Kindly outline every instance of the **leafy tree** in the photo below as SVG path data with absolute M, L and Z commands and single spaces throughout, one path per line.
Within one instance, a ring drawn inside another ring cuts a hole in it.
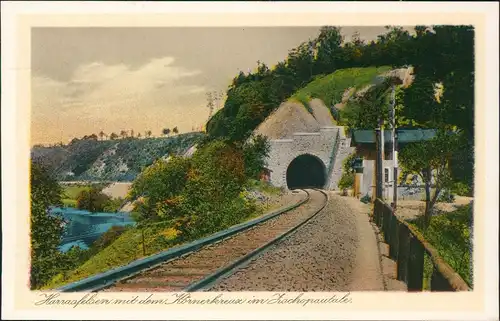
M 178 134 L 179 132 L 178 128 L 177 127 L 177 126 L 172 129 L 173 134 Z
M 315 70 L 315 74 L 326 74 L 334 72 L 339 66 L 339 58 L 341 57 L 342 51 L 341 46 L 344 40 L 341 34 L 341 29 L 337 27 L 325 26 L 327 27 L 322 27 L 316 41 L 317 52 L 316 57 L 314 68 Z
M 91 212 L 102 212 L 111 199 L 109 196 L 103 193 L 99 189 L 93 188 L 89 190 L 84 190 L 80 192 L 77 198 L 77 208 L 87 210 Z
M 171 131 L 170 128 L 164 128 L 162 131 L 162 132 L 164 136 L 168 136 L 169 135 Z
M 444 190 L 453 188 L 453 183 L 449 166 L 449 162 L 457 149 L 461 148 L 459 138 L 455 133 L 439 132 L 436 138 L 429 141 L 424 141 L 410 144 L 401 149 L 398 157 L 402 168 L 407 172 L 418 175 L 425 184 L 426 203 L 424 217 L 424 226 L 428 226 L 430 222 L 434 206 L 440 195 Z M 430 190 L 433 185 L 434 191 Z
M 413 63 L 413 58 L 417 52 L 413 46 L 412 37 L 409 32 L 398 26 L 386 26 L 387 33 L 378 36 L 375 46 L 370 46 L 372 50 L 366 51 L 367 55 L 372 55 L 372 60 L 378 65 L 391 65 L 394 67 L 404 66 Z
M 258 178 L 265 166 L 265 160 L 268 155 L 270 150 L 270 146 L 268 140 L 265 136 L 260 135 L 252 137 L 244 144 L 243 149 L 243 154 L 245 166 L 245 175 L 249 178 Z
M 150 138 L 152 134 L 152 131 L 151 130 L 147 130 L 146 132 L 145 130 L 145 134 L 146 138 Z
M 413 119 L 425 127 L 432 127 L 447 130 L 456 130 L 463 140 L 462 148 L 456 151 L 451 164 L 453 177 L 471 187 L 473 183 L 474 153 L 474 81 L 475 77 L 474 66 L 474 28 L 470 26 L 434 26 L 430 28 L 419 26 L 417 32 L 413 46 L 416 52 L 425 52 L 425 55 L 414 55 L 412 62 L 416 76 L 411 88 L 406 89 L 403 114 L 409 119 Z
M 239 197 L 245 181 L 245 171 L 244 158 L 241 150 L 220 140 L 216 140 L 207 144 L 196 152 L 192 159 L 192 166 L 189 171 L 185 189 L 182 194 L 183 200 L 178 206 L 179 210 L 185 215 L 184 222 L 180 227 L 184 235 L 198 236 L 227 227 L 240 221 L 242 217 L 249 214 L 245 204 L 240 202 Z
M 95 134 L 90 134 L 92 135 L 84 135 L 82 138 L 82 140 L 97 140 L 98 138 L 99 137 Z
M 100 139 L 103 140 L 105 139 L 103 138 L 107 135 L 102 131 L 100 131 L 99 134 Z
M 121 135 L 122 139 L 127 138 L 128 134 L 127 131 L 123 130 L 120 131 L 120 137 Z
M 304 42 L 297 47 L 290 50 L 288 57 L 287 62 L 288 67 L 293 71 L 296 76 L 297 83 L 300 88 L 307 83 L 312 79 L 313 75 L 313 70 L 315 51 L 315 45 L 314 41 L 307 41 L 309 42 Z
M 110 134 L 110 140 L 116 140 L 119 136 L 115 133 L 114 132 Z
M 130 194 L 130 199 L 136 199 L 142 197 L 143 199 L 137 206 L 136 211 L 141 214 L 141 219 L 157 219 L 158 216 L 163 217 L 168 216 L 172 212 L 167 212 L 164 203 L 167 200 L 179 195 L 184 189 L 188 175 L 188 171 L 190 167 L 190 160 L 177 156 L 173 156 L 168 162 L 162 159 L 158 160 L 142 172 L 133 183 Z
M 31 229 L 30 233 L 31 239 L 31 260 L 30 285 L 32 289 L 38 288 L 48 281 L 53 276 L 57 273 L 59 266 L 58 258 L 59 254 L 58 247 L 61 241 L 63 230 L 63 218 L 49 214 L 49 206 L 62 206 L 60 197 L 61 193 L 61 189 L 58 183 L 48 174 L 47 170 L 38 164 L 32 162 L 31 167 Z
M 350 101 L 344 109 L 339 113 L 343 124 L 352 129 L 374 129 L 378 127 L 382 124 L 389 127 L 391 126 L 390 112 L 391 100 L 391 92 L 394 85 L 396 92 L 396 124 L 399 128 L 402 124 L 408 125 L 408 120 L 403 116 L 399 115 L 404 107 L 401 103 L 401 97 L 403 93 L 401 86 L 401 80 L 396 77 L 387 77 L 378 83 L 373 85 L 362 95 Z

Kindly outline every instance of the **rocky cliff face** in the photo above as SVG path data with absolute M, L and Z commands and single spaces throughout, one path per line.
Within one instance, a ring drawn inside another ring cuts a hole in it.
M 186 133 L 167 138 L 126 139 L 102 141 L 90 140 L 78 140 L 64 146 L 44 147 L 33 147 L 31 153 L 31 157 L 33 161 L 44 164 L 58 180 L 119 181 L 131 181 L 147 166 L 153 163 L 156 159 L 163 158 L 173 155 L 189 155 L 194 152 L 197 141 L 205 135 L 201 133 Z

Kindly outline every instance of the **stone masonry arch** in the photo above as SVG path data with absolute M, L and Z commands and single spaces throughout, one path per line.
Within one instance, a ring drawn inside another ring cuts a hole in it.
M 291 161 L 286 171 L 286 180 L 288 189 L 307 188 L 324 188 L 326 183 L 327 175 L 327 170 L 322 160 L 315 156 L 308 153 L 297 156 Z

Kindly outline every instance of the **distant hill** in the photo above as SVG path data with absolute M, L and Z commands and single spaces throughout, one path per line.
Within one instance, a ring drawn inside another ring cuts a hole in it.
M 101 141 L 90 139 L 73 140 L 69 145 L 49 147 L 34 146 L 31 151 L 31 157 L 33 161 L 44 164 L 58 180 L 120 181 L 131 181 L 146 167 L 150 165 L 157 159 L 171 155 L 182 155 L 190 150 L 200 139 L 204 137 L 204 133 L 196 132 L 192 133 L 180 134 L 172 137 L 139 139 L 135 138 L 128 138 L 116 140 L 107 140 Z

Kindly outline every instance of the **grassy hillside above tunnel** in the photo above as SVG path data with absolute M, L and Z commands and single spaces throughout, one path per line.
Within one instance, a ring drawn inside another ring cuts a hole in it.
M 207 124 L 207 131 L 210 137 L 219 137 L 224 136 L 236 141 L 245 139 L 265 122 L 273 121 L 269 117 L 287 102 L 300 102 L 312 116 L 321 124 L 325 123 L 325 119 L 317 119 L 318 111 L 313 112 L 314 106 L 310 106 L 309 102 L 313 99 L 320 99 L 335 119 L 337 117 L 336 112 L 332 107 L 340 110 L 346 98 L 366 87 L 391 70 L 390 66 L 381 66 L 379 67 L 366 67 L 339 69 L 332 73 L 316 75 L 309 80 L 298 85 L 287 87 L 287 78 L 283 76 L 270 76 L 264 72 L 261 78 L 249 79 L 237 80 L 242 82 L 229 88 L 228 97 L 223 108 L 214 115 Z M 288 75 L 293 83 L 294 75 Z M 279 120 L 287 123 L 287 119 L 283 120 Z
M 338 70 L 330 74 L 319 76 L 291 96 L 290 100 L 301 102 L 307 108 L 308 102 L 312 99 L 317 98 L 322 100 L 326 106 L 331 106 L 339 104 L 351 94 L 373 83 L 376 77 L 382 75 L 392 69 L 387 66 L 380 67 L 352 68 Z

